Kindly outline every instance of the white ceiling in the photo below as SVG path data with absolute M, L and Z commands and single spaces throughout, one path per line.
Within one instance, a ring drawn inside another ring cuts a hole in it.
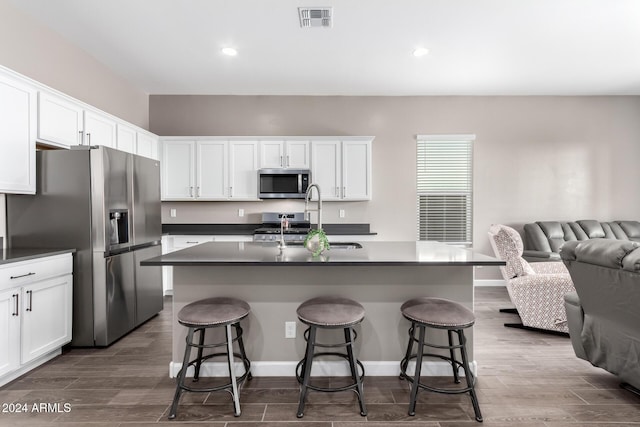
M 47 25 L 146 92 L 152 94 L 383 95 L 640 95 L 640 0 L 234 0 L 11 0 L 15 6 Z M 333 6 L 334 23 L 332 28 L 300 29 L 297 10 L 301 6 Z M 422 45 L 431 51 L 424 58 L 414 58 L 411 50 Z M 222 56 L 220 49 L 226 46 L 236 47 L 240 53 L 235 57 Z

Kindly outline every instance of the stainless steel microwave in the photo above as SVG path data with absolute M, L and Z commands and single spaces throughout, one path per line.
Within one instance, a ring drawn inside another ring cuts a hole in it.
M 309 169 L 260 169 L 258 172 L 258 197 L 264 199 L 272 199 L 279 198 L 283 199 L 290 198 L 304 198 L 311 179 L 311 175 Z

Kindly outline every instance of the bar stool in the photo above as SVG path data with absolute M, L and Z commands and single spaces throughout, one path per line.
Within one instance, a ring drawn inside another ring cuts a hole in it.
M 469 393 L 475 413 L 475 419 L 479 422 L 483 421 L 474 387 L 475 383 L 475 377 L 469 368 L 466 347 L 466 339 L 463 330 L 470 327 L 475 323 L 475 316 L 470 310 L 458 303 L 446 299 L 422 297 L 409 300 L 401 306 L 402 315 L 412 323 L 409 332 L 409 340 L 405 356 L 400 363 L 401 372 L 400 377 L 412 383 L 408 415 L 414 416 L 418 389 L 424 389 L 439 393 L 452 394 Z M 447 361 L 452 365 L 454 382 L 460 383 L 458 369 L 463 368 L 467 386 L 459 389 L 441 388 L 426 385 L 420 382 L 422 362 L 424 356 L 436 357 Z M 448 345 L 437 345 L 425 341 L 426 327 L 446 330 L 448 335 Z M 449 356 L 424 352 L 424 346 L 433 348 L 449 350 Z M 416 359 L 416 363 L 414 376 L 410 377 L 406 372 L 407 367 L 410 359 Z M 454 349 L 460 350 L 461 361 L 455 358 Z M 418 344 L 416 354 L 412 354 L 414 341 Z M 453 343 L 453 333 L 458 335 L 458 344 Z M 418 338 L 415 337 L 416 327 L 418 331 Z
M 249 304 L 239 299 L 222 297 L 215 297 L 197 301 L 189 304 L 182 308 L 178 314 L 178 322 L 188 328 L 185 350 L 182 367 L 178 375 L 176 390 L 168 419 L 175 418 L 178 405 L 183 390 L 194 392 L 209 392 L 227 390 L 232 394 L 234 405 L 234 415 L 238 417 L 241 413 L 238 388 L 246 378 L 251 381 L 250 362 L 246 355 L 242 338 L 242 329 L 239 322 L 251 312 Z M 186 374 L 190 365 L 195 367 L 193 382 L 198 382 L 202 362 L 212 358 L 226 355 L 229 372 L 229 383 L 215 387 L 205 388 L 193 388 L 185 385 Z M 204 344 L 206 329 L 225 326 L 227 339 L 223 342 L 211 344 Z M 236 377 L 234 362 L 234 356 L 240 358 L 244 366 L 244 374 Z M 216 348 L 226 346 L 226 351 L 203 355 L 204 349 Z M 197 348 L 197 357 L 190 361 L 191 348 Z M 233 346 L 234 341 L 238 343 L 239 353 L 234 353 Z M 194 343 L 194 335 L 197 331 L 199 335 L 199 343 Z M 234 339 L 232 332 L 232 325 L 237 333 Z
M 353 343 L 358 336 L 353 327 L 364 319 L 365 311 L 362 305 L 350 299 L 338 297 L 317 297 L 304 302 L 296 309 L 299 320 L 310 327 L 303 333 L 307 343 L 305 357 L 296 366 L 296 378 L 301 385 L 297 417 L 302 419 L 306 397 L 308 389 L 325 392 L 334 392 L 352 390 L 358 395 L 361 416 L 367 416 L 367 411 L 364 401 L 362 381 L 364 377 L 364 368 L 361 362 L 355 358 L 353 351 Z M 337 356 L 348 360 L 353 383 L 345 386 L 332 388 L 315 386 L 310 384 L 310 377 L 313 359 L 318 356 Z M 328 344 L 323 344 L 316 342 L 316 331 L 320 329 L 335 329 L 342 328 L 344 332 L 344 343 Z M 315 353 L 315 347 L 331 348 L 346 347 L 346 353 L 332 351 Z M 358 365 L 363 373 L 359 374 L 357 366 Z

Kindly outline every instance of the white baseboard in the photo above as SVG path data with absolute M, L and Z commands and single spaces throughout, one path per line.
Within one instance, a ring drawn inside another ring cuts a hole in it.
M 475 281 L 474 279 L 474 287 L 481 287 L 498 286 L 502 286 L 502 287 L 506 286 L 506 282 L 504 280 L 500 279 L 496 279 L 492 280 L 486 279 L 480 280 L 476 279 Z
M 251 372 L 255 377 L 266 376 L 294 376 L 297 362 L 293 361 L 257 361 L 251 363 Z M 339 361 L 314 361 L 312 368 L 312 376 L 349 376 L 350 372 L 346 363 Z M 362 361 L 367 376 L 396 376 L 400 375 L 399 361 Z M 450 364 L 444 361 L 423 361 L 421 376 L 451 376 L 452 372 Z M 206 362 L 202 364 L 200 376 L 205 377 L 219 377 L 228 376 L 228 368 L 226 362 Z M 170 377 L 175 378 L 180 370 L 182 363 L 171 362 L 169 366 Z M 237 362 L 235 366 L 236 372 L 243 373 L 244 369 L 242 363 Z M 470 365 L 472 371 L 475 375 L 478 369 L 477 362 L 473 361 Z M 407 373 L 413 373 L 415 366 L 415 362 L 409 362 Z M 189 367 L 187 374 L 188 378 L 193 376 L 193 367 Z
M 61 354 L 62 352 L 61 348 L 57 348 L 48 353 L 45 354 L 23 365 L 18 369 L 4 376 L 0 377 L 0 387 L 16 379 L 39 366 Z

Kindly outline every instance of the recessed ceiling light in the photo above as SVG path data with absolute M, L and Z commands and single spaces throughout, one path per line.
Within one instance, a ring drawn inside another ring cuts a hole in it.
M 231 47 L 226 47 L 221 50 L 223 54 L 227 55 L 228 56 L 236 56 L 237 54 L 238 53 L 236 49 Z
M 419 47 L 413 50 L 413 55 L 416 57 L 421 57 L 427 55 L 429 52 L 429 50 L 423 47 Z

